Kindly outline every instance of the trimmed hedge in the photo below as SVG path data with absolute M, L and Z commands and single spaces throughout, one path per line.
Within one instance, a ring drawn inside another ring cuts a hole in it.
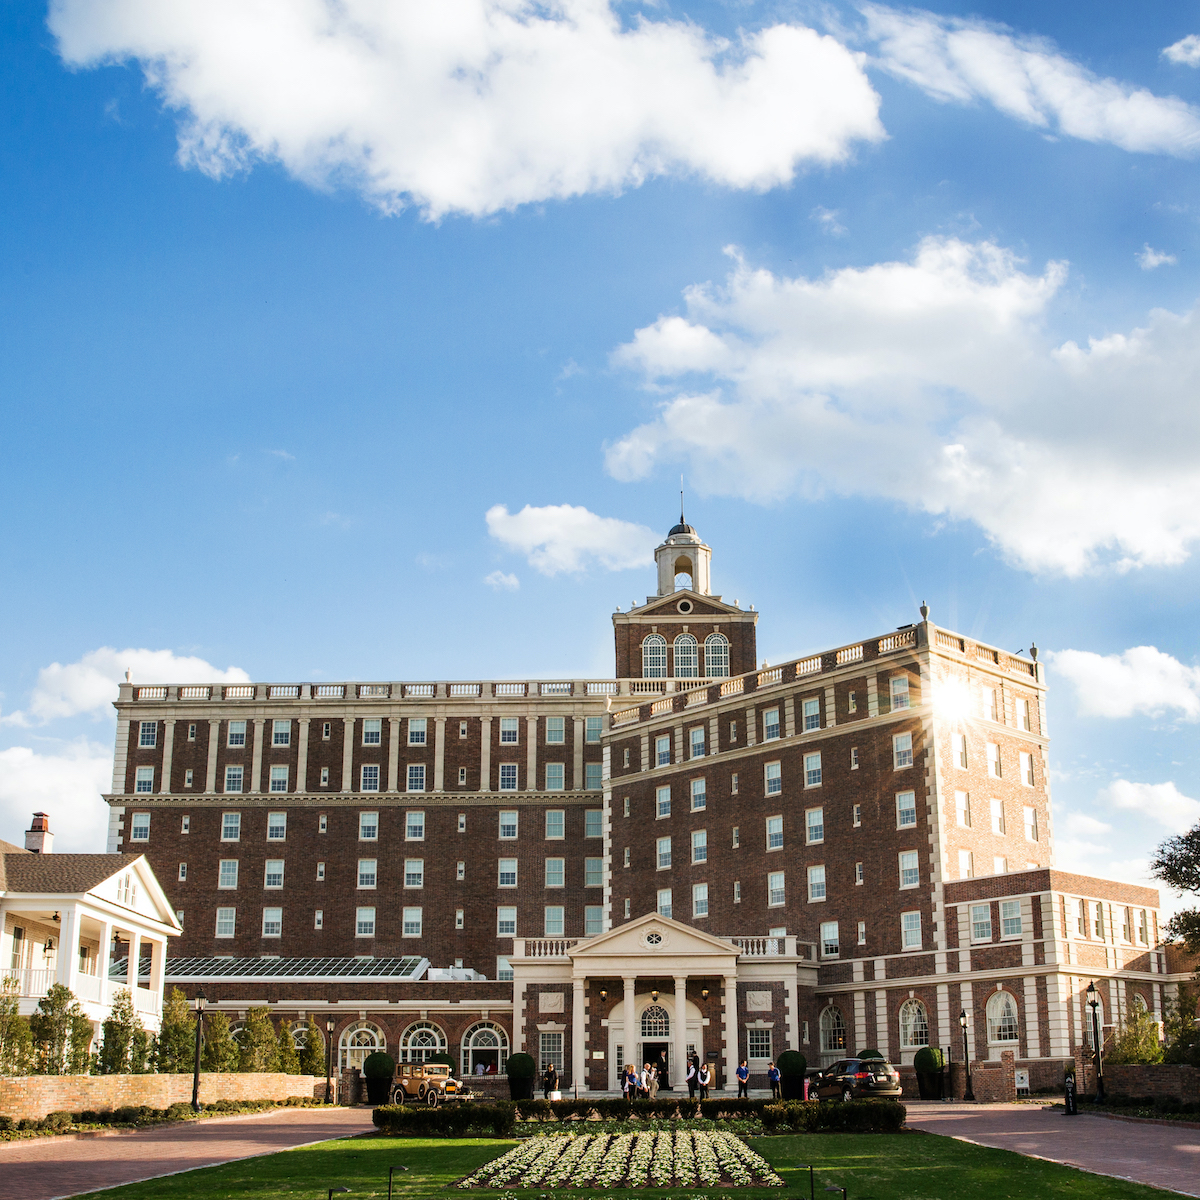
M 512 1102 L 500 1101 L 493 1104 L 459 1103 L 453 1102 L 435 1107 L 419 1106 L 387 1105 L 374 1108 L 372 1116 L 373 1124 L 383 1133 L 396 1136 L 419 1137 L 442 1136 L 456 1138 L 471 1134 L 490 1135 L 500 1138 L 511 1136 L 516 1122 L 516 1105 Z
M 761 1113 L 765 1133 L 772 1134 L 788 1130 L 798 1132 L 833 1131 L 872 1132 L 897 1132 L 903 1125 L 906 1118 L 906 1109 L 901 1103 L 889 1100 L 860 1100 L 841 1103 L 823 1104 L 816 1101 L 769 1104 Z

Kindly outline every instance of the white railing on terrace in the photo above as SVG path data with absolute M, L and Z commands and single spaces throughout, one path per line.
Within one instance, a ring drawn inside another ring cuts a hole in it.
M 228 685 L 223 688 L 223 698 L 227 700 L 234 699 L 254 699 L 256 691 L 255 685 L 249 684 L 242 685 Z
M 78 974 L 76 978 L 74 992 L 80 1000 L 98 1003 L 102 1003 L 103 982 L 99 975 Z
M 181 700 L 207 700 L 211 697 L 212 688 L 208 685 L 186 685 L 179 688 L 179 696 Z
M 630 694 L 634 695 L 651 694 L 663 694 L 667 689 L 667 684 L 665 680 L 657 679 L 632 679 L 630 683 Z
M 651 704 L 651 716 L 656 715 L 662 712 L 673 711 L 674 701 L 673 697 L 665 697 L 656 701 Z
M 638 708 L 629 708 L 622 710 L 614 711 L 611 715 L 611 723 L 614 728 L 628 723 L 635 722 L 639 719 L 640 711 Z
M 856 662 L 862 661 L 863 657 L 863 646 L 861 643 L 856 645 L 843 648 L 837 651 L 835 658 L 836 664 L 840 666 Z
M 320 698 L 344 698 L 345 692 L 345 685 L 341 684 L 320 684 L 313 687 L 313 695 Z
M 268 696 L 273 699 L 282 698 L 298 698 L 300 693 L 299 685 L 271 685 L 268 689 Z
M 745 682 L 743 677 L 739 676 L 722 683 L 720 690 L 720 696 L 723 697 L 743 692 Z
M 572 683 L 564 681 L 557 681 L 555 682 L 542 682 L 540 685 L 540 695 L 571 695 L 573 691 Z
M 518 683 L 508 682 L 495 683 L 493 687 L 493 694 L 498 697 L 523 697 L 527 695 L 527 684 L 523 682 Z
M 362 684 L 358 686 L 358 696 L 361 698 L 390 698 L 391 688 L 389 684 Z
M 963 638 L 940 629 L 936 630 L 935 640 L 938 647 L 946 649 L 952 649 L 962 654 L 965 650 L 965 642 Z
M 138 700 L 146 700 L 165 699 L 167 694 L 167 690 L 166 686 L 140 686 L 136 690 Z
M 17 986 L 17 995 L 21 997 L 43 997 L 56 981 L 56 970 L 52 968 L 19 968 L 0 972 L 6 978 L 15 979 Z
M 513 956 L 531 958 L 565 958 L 570 950 L 582 939 L 574 938 L 532 938 L 530 939 L 514 939 Z
M 740 954 L 747 957 L 795 956 L 797 952 L 797 938 L 793 935 L 773 937 L 745 937 L 739 936 L 726 939 L 738 946 Z
M 905 648 L 916 647 L 916 628 L 904 629 L 879 639 L 878 648 L 879 653 L 885 653 Z
M 820 672 L 822 668 L 822 661 L 820 656 L 815 656 L 802 660 L 798 661 L 796 665 L 796 672 L 797 676 L 801 676 Z
M 408 684 L 404 685 L 404 694 L 405 698 L 430 698 L 434 696 L 435 692 L 435 685 L 431 683 L 424 684 Z
M 586 686 L 587 695 L 614 695 L 618 693 L 619 685 L 616 680 L 611 681 L 589 681 Z
M 782 678 L 782 667 L 775 667 L 758 673 L 757 680 L 758 686 L 762 687 L 781 682 Z
M 686 693 L 686 707 L 690 708 L 697 705 L 708 703 L 708 693 L 706 688 L 692 690 Z
M 449 692 L 450 696 L 462 696 L 479 697 L 482 693 L 482 686 L 478 683 L 458 683 L 449 685 Z

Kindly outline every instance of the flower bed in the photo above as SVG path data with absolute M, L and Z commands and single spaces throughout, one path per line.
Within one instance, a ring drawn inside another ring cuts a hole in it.
M 457 1188 L 548 1187 L 634 1188 L 657 1187 L 781 1187 L 785 1184 L 764 1159 L 731 1133 L 687 1130 L 662 1131 L 616 1135 L 604 1134 L 531 1139 L 457 1182 Z

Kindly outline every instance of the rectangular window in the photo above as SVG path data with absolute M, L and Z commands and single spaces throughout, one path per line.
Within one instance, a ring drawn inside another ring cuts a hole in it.
M 267 840 L 272 841 L 286 840 L 287 818 L 286 812 L 269 812 L 268 816 L 267 829 Z
M 519 739 L 519 718 L 503 717 L 500 720 L 500 744 L 517 744 Z
M 228 722 L 227 739 L 227 745 L 232 748 L 237 747 L 244 747 L 246 743 L 246 720 L 240 720 L 236 721 L 232 720 Z
M 178 870 L 178 877 L 179 881 L 186 881 L 187 877 L 187 866 L 186 862 L 180 862 Z
M 423 792 L 425 789 L 426 769 L 424 764 L 409 764 L 407 771 L 407 792 Z M 376 791 L 378 778 L 378 768 L 375 767 Z
M 971 929 L 971 941 L 990 941 L 992 937 L 991 908 L 989 904 L 970 905 Z
M 564 886 L 565 880 L 564 859 L 557 857 L 547 857 L 545 861 L 545 888 L 560 888 Z
M 840 946 L 838 922 L 822 922 L 820 926 L 821 951 L 822 957 L 837 957 L 840 952 Z
M 358 907 L 356 911 L 356 937 L 373 938 L 375 934 L 375 917 L 376 911 L 374 907 Z
M 624 899 L 624 919 L 626 920 L 630 919 L 631 911 L 631 901 L 628 897 Z
M 920 881 L 919 858 L 918 851 L 906 851 L 899 854 L 900 888 L 905 889 L 919 886 Z
M 959 850 L 958 854 L 959 874 L 959 878 L 964 879 L 973 878 L 973 855 L 971 851 L 967 850 Z
M 363 745 L 381 745 L 381 731 L 382 721 L 378 718 L 372 719 L 364 719 L 363 724 L 363 735 L 362 739 Z
M 550 840 L 562 840 L 565 835 L 565 815 L 563 810 L 548 810 L 545 814 L 545 839 Z
M 708 913 L 708 883 L 700 883 L 692 885 L 693 917 L 706 917 Z
M 139 742 L 139 748 L 155 748 L 157 744 L 157 721 L 140 721 Z
M 272 745 L 277 746 L 290 746 L 290 741 L 291 723 L 290 719 L 275 719 L 272 723 Z
M 954 765 L 960 769 L 966 769 L 968 765 L 967 744 L 965 734 L 956 732 L 953 736 L 953 751 Z
M 425 812 L 421 810 L 406 811 L 405 826 L 405 841 L 423 841 L 425 837 Z
M 585 813 L 585 838 L 599 838 L 603 836 L 603 809 L 587 809 Z
M 1097 902 L 1094 907 L 1094 933 L 1096 938 L 1103 939 L 1105 936 L 1104 911 L 1102 903 Z
M 590 716 L 585 718 L 585 742 L 588 744 L 600 744 L 602 739 L 603 725 L 603 718 L 598 716 Z
M 585 764 L 585 790 L 601 790 L 603 781 L 602 778 L 603 764 L 599 762 L 590 762 Z
M 909 689 L 909 680 L 907 676 L 899 676 L 890 678 L 891 711 L 895 712 L 910 708 Z
M 216 922 L 215 937 L 220 938 L 233 938 L 235 934 L 235 919 L 236 909 L 232 907 L 218 907 L 216 911 Z
M 565 743 L 565 717 L 546 717 L 546 744 L 557 745 Z
M 737 742 L 737 721 L 731 721 L 729 725 L 729 738 L 730 742 Z
M 700 811 L 706 808 L 706 780 L 702 778 L 696 780 L 692 780 L 690 784 L 691 800 L 691 811 Z
M 862 861 L 854 863 L 854 882 L 856 886 L 863 884 L 865 878 L 864 869 L 864 865 Z
M 826 878 L 824 865 L 810 866 L 807 871 L 808 889 L 808 900 L 813 901 L 818 901 L 826 899 Z
M 323 881 L 325 878 L 325 868 L 326 864 L 323 862 L 318 862 L 316 865 L 316 881 Z
M 902 950 L 919 950 L 922 944 L 921 921 L 921 915 L 919 911 L 901 913 Z
M 466 767 L 459 767 L 458 782 L 459 786 L 465 786 L 467 782 L 467 771 Z
M 329 787 L 329 767 L 322 767 L 320 777 L 320 787 Z
M 499 791 L 514 791 L 518 789 L 518 768 L 516 764 L 501 764 L 499 770 Z
M 545 786 L 547 791 L 559 791 L 564 790 L 564 763 L 546 763 L 545 768 Z
M 778 794 L 782 791 L 781 770 L 781 764 L 777 762 L 765 764 L 764 771 L 765 794 L 770 795 Z
M 983 688 L 983 714 L 985 718 L 995 722 L 999 722 L 999 707 L 998 688 Z
M 700 758 L 705 756 L 705 730 L 703 726 L 693 727 L 689 732 L 689 757 L 692 759 Z
M 498 864 L 498 887 L 517 887 L 518 865 L 517 859 L 499 859 Z
M 154 772 L 154 767 L 137 767 L 135 778 L 135 793 L 149 793 L 153 792 Z M 240 790 L 240 768 L 238 768 L 239 776 L 239 786 L 237 790 Z
M 358 859 L 358 889 L 375 889 L 377 880 L 377 859 Z
M 330 740 L 332 724 L 328 721 L 323 723 L 322 730 L 322 740 Z
M 584 862 L 585 870 L 584 887 L 603 887 L 603 857 L 587 857 Z
M 130 835 L 131 841 L 148 841 L 150 832 L 150 813 L 134 813 L 131 819 L 131 830 Z
M 763 712 L 763 741 L 777 740 L 780 736 L 779 708 L 773 708 Z
M 631 865 L 631 848 L 627 846 L 624 850 L 623 866 L 628 869 Z
M 467 826 L 467 819 L 465 813 L 459 813 L 457 820 L 457 833 L 465 833 Z
M 193 786 L 193 769 L 185 769 L 185 787 L 189 788 Z
M 284 880 L 284 860 L 265 860 L 264 889 L 282 889 Z
M 1007 938 L 1013 938 L 1022 936 L 1022 920 L 1019 900 L 1010 900 L 1000 902 L 1001 929 L 1002 937 Z
M 378 812 L 359 812 L 359 841 L 373 841 L 378 839 Z
M 222 814 L 222 826 L 221 841 L 240 841 L 240 813 L 231 813 L 227 812 Z
M 893 749 L 894 769 L 902 769 L 913 765 L 913 758 L 912 737 L 911 733 L 893 735 Z
M 402 912 L 402 936 L 408 938 L 418 938 L 422 936 L 423 918 L 423 909 L 419 907 L 403 907 Z
M 740 829 L 738 826 L 734 826 L 732 830 L 732 844 L 735 849 L 740 846 Z
M 862 804 L 854 804 L 852 812 L 852 825 L 856 828 L 861 827 L 862 821 Z
M 1024 786 L 1033 787 L 1035 786 L 1033 759 L 1031 754 L 1026 752 L 1020 752 L 1019 756 L 1020 764 L 1020 775 L 1021 781 Z
M 824 841 L 824 831 L 823 808 L 807 809 L 806 816 L 806 844 L 814 844 Z
M 731 774 L 731 781 L 730 788 L 731 794 L 738 795 L 739 787 L 739 777 L 737 772 Z
M 1035 842 L 1039 840 L 1038 835 L 1037 812 L 1032 806 L 1024 806 L 1024 827 L 1026 841 Z
M 993 798 L 990 802 L 991 827 L 993 834 L 1002 835 L 1005 833 L 1005 825 L 1003 805 L 1001 800 Z
M 656 907 L 657 914 L 663 917 L 671 918 L 672 914 L 672 902 L 671 889 L 661 889 L 657 890 Z M 628 910 L 629 900 L 626 901 L 627 909 L 626 916 L 628 916 Z
M 705 863 L 707 859 L 707 830 L 696 830 L 691 833 L 692 863 Z
M 225 769 L 225 784 L 224 789 L 226 793 L 240 793 L 243 789 L 244 770 L 242 766 L 227 765 Z
M 782 815 L 766 817 L 766 850 L 779 850 L 783 848 L 783 819 Z
M 772 1029 L 766 1028 L 748 1028 L 747 1033 L 747 1050 L 748 1058 L 754 1060 L 768 1060 L 772 1059 L 771 1040 Z
M 317 909 L 314 914 L 314 928 L 320 931 L 323 927 L 323 910 Z
M 497 936 L 504 937 L 515 936 L 516 928 L 516 918 L 517 910 L 515 906 L 511 907 L 502 906 L 497 908 Z
M 805 787 L 814 787 L 820 785 L 822 781 L 822 769 L 820 752 L 804 754 Z
M 858 922 L 857 939 L 857 945 L 866 945 L 866 922 L 861 920 Z
M 629 768 L 631 764 L 630 750 L 626 748 L 622 750 L 623 758 L 623 768 Z
M 327 817 L 324 813 L 319 816 L 319 822 L 318 829 L 320 834 L 325 834 L 327 831 Z
M 1139 942 L 1144 945 L 1148 945 L 1148 922 L 1146 910 L 1140 910 L 1139 914 L 1138 935 Z
M 859 767 L 859 753 L 857 747 L 851 747 L 851 769 L 856 771 Z
M 552 1065 L 556 1071 L 561 1073 L 564 1069 L 563 1032 L 540 1032 L 539 1037 L 539 1046 L 540 1056 L 538 1062 L 538 1071 L 543 1070 Z
M 1000 748 L 998 744 L 988 742 L 987 747 L 987 756 L 988 772 L 989 776 L 996 778 L 1002 777 L 1000 754 Z
M 965 791 L 955 791 L 956 819 L 959 826 L 970 828 L 971 821 L 969 793 Z
M 262 926 L 262 937 L 277 938 L 281 936 L 282 922 L 282 908 L 272 907 L 263 909 Z
M 409 888 L 422 888 L 424 884 L 424 859 L 406 859 L 404 865 L 404 887 Z M 361 882 L 361 863 L 360 866 L 360 886 L 364 886 Z
M 670 868 L 672 859 L 671 850 L 671 837 L 666 837 L 657 839 L 656 846 L 656 855 L 657 869 L 661 870 Z
M 564 907 L 548 905 L 544 909 L 544 937 L 564 937 Z
M 741 899 L 741 888 L 740 881 L 735 881 L 733 886 L 734 888 L 734 903 L 740 903 Z
M 669 765 L 671 761 L 671 740 L 669 735 L 657 736 L 655 742 L 655 765 L 660 766 Z
M 187 737 L 189 741 L 196 741 L 197 727 L 196 723 L 190 723 L 188 726 L 188 732 Z
M 460 739 L 466 739 L 468 735 L 468 721 L 459 721 L 459 735 Z
M 656 818 L 660 818 L 669 817 L 671 813 L 671 795 L 669 786 L 664 786 L 656 788 Z
M 270 769 L 269 788 L 270 792 L 288 792 L 288 778 L 289 770 L 288 766 L 271 765 Z
M 768 874 L 767 884 L 768 898 L 768 906 L 773 907 L 782 907 L 785 903 L 785 872 L 773 872 Z
M 427 718 L 408 718 L 408 745 L 425 745 L 427 738 Z
M 220 859 L 219 866 L 218 888 L 223 889 L 236 889 L 238 882 L 238 869 L 239 859 Z
M 856 692 L 851 690 L 848 694 L 848 712 L 852 714 L 857 712 Z
M 516 839 L 518 835 L 518 815 L 516 811 L 502 811 L 499 815 L 499 837 L 503 840 L 509 840 Z
M 805 731 L 814 731 L 820 729 L 820 702 L 819 698 L 803 700 L 803 727 Z
M 458 861 L 456 865 L 456 878 L 459 882 L 465 880 L 465 861 Z
M 993 860 L 993 872 L 996 874 L 1005 874 L 1008 870 L 1008 859 L 1004 856 L 996 856 Z
M 502 956 L 498 956 L 496 961 L 497 963 L 496 978 L 499 981 L 512 981 L 514 978 L 514 973 L 508 957 Z
M 1020 728 L 1025 731 L 1031 731 L 1031 722 L 1030 699 L 1024 698 L 1019 701 L 1018 707 Z
M 917 816 L 915 796 L 914 791 L 905 791 L 897 794 L 896 798 L 897 820 L 897 828 L 914 827 L 917 822 Z

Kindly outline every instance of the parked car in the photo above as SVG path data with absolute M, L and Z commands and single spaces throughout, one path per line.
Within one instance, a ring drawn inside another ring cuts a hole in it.
M 465 1084 L 452 1076 L 450 1066 L 443 1063 L 397 1063 L 391 1098 L 393 1104 L 402 1104 L 409 1100 L 415 1100 L 433 1107 L 446 1100 L 464 1100 L 470 1098 L 470 1090 Z
M 852 1058 L 838 1061 L 819 1073 L 815 1081 L 815 1099 L 821 1100 L 848 1100 L 876 1097 L 900 1098 L 902 1090 L 898 1071 L 886 1060 L 870 1058 L 862 1059 Z M 813 1087 L 810 1083 L 810 1098 L 814 1095 Z

